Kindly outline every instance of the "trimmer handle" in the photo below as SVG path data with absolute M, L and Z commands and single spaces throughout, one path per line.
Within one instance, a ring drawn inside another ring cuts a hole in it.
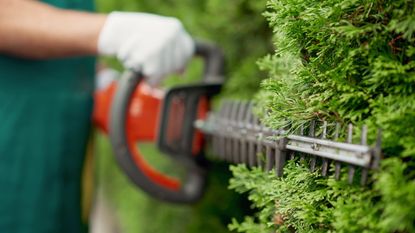
M 118 83 L 118 86 L 111 107 L 109 131 L 110 140 L 115 154 L 116 160 L 121 168 L 136 185 L 154 198 L 169 202 L 180 203 L 192 203 L 200 199 L 203 193 L 206 180 L 206 172 L 204 168 L 195 161 L 180 165 L 184 166 L 187 173 L 183 183 L 162 173 L 147 163 L 142 155 L 136 147 L 136 143 L 128 126 L 128 114 L 130 114 L 130 106 L 132 97 L 138 86 L 143 81 L 143 76 L 132 71 L 125 71 Z M 218 48 L 210 44 L 196 42 L 196 48 L 195 55 L 200 56 L 205 60 L 205 68 L 203 80 L 204 83 L 223 83 L 224 59 L 222 53 Z
M 224 56 L 221 50 L 216 46 L 212 44 L 200 42 L 196 42 L 195 55 L 203 58 L 205 63 L 204 66 L 204 74 L 203 83 L 224 83 L 224 72 L 225 66 Z

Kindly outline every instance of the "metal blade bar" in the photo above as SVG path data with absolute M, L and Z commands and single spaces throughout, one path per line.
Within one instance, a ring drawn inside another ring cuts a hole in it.
M 220 159 L 235 163 L 244 163 L 250 166 L 257 166 L 269 171 L 275 168 L 275 172 L 277 176 L 282 176 L 284 165 L 287 159 L 295 158 L 294 153 L 299 153 L 303 161 L 308 154 L 310 165 L 310 171 L 315 171 L 317 167 L 317 158 L 322 161 L 320 169 L 323 176 L 327 176 L 330 164 L 334 164 L 335 168 L 335 178 L 340 179 L 341 164 L 345 164 L 349 167 L 348 172 L 348 179 L 349 183 L 353 183 L 356 169 L 361 169 L 361 176 L 360 183 L 363 185 L 367 183 L 369 169 L 377 169 L 381 155 L 380 144 L 380 133 L 375 147 L 371 147 L 367 145 L 367 127 L 363 126 L 360 139 L 360 144 L 353 144 L 353 125 L 348 125 L 346 137 L 346 142 L 340 142 L 336 141 L 340 136 L 341 127 L 338 123 L 329 125 L 327 122 L 321 122 L 311 121 L 308 128 L 301 126 L 300 135 L 288 133 L 287 131 L 282 129 L 276 130 L 271 129 L 261 124 L 257 116 L 252 113 L 253 104 L 250 102 L 231 102 L 227 101 L 223 105 L 219 113 L 209 113 L 207 120 L 199 120 L 195 123 L 195 127 L 207 135 L 211 138 L 214 151 Z M 334 126 L 334 133 L 333 140 L 330 140 L 328 134 L 329 126 Z M 317 138 L 316 131 L 320 135 Z M 317 124 L 320 128 L 320 132 Z

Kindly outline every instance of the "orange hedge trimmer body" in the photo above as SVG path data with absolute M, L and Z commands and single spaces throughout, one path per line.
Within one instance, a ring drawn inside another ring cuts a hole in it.
M 96 92 L 93 119 L 96 126 L 109 135 L 117 161 L 122 169 L 136 185 L 154 197 L 162 200 L 181 203 L 186 202 L 195 202 L 202 194 L 205 181 L 205 172 L 202 163 L 204 138 L 202 134 L 193 127 L 193 122 L 199 119 L 204 119 L 210 108 L 210 97 L 220 91 L 221 81 L 208 81 L 222 76 L 223 64 L 223 58 L 218 49 L 210 45 L 197 44 L 197 54 L 205 58 L 205 73 L 202 84 L 184 86 L 173 88 L 167 91 L 149 86 L 138 72 L 125 71 L 120 80 L 112 82 L 109 86 Z M 138 146 L 139 142 L 155 142 L 160 150 L 173 157 L 173 160 L 185 167 L 188 174 L 184 181 L 170 176 L 159 171 L 146 161 Z

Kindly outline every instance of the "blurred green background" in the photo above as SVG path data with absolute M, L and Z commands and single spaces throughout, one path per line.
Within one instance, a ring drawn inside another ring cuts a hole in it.
M 125 11 L 146 12 L 176 17 L 182 21 L 185 27 L 192 36 L 197 39 L 210 41 L 219 45 L 223 50 L 226 56 L 228 81 L 226 85 L 225 92 L 226 96 L 235 96 L 239 98 L 251 98 L 252 96 L 259 87 L 260 80 L 267 76 L 259 72 L 256 62 L 259 58 L 265 55 L 272 50 L 271 30 L 269 28 L 265 19 L 262 15 L 266 8 L 266 0 L 230 0 L 226 1 L 216 0 L 105 0 L 96 0 L 96 3 L 98 11 L 107 13 L 113 11 Z
M 186 28 L 195 38 L 216 43 L 223 49 L 226 57 L 226 75 L 228 79 L 221 97 L 250 99 L 259 87 L 260 80 L 266 75 L 259 72 L 256 65 L 256 60 L 268 53 L 271 49 L 270 31 L 262 14 L 266 6 L 265 0 L 232 0 L 226 1 L 212 0 L 96 0 L 98 12 L 125 11 L 146 12 L 177 17 L 182 21 Z M 122 233 L 149 233 L 166 232 L 173 233 L 196 232 L 201 233 L 213 232 L 217 233 L 229 232 L 227 226 L 233 218 L 240 219 L 251 212 L 249 203 L 245 197 L 228 190 L 228 181 L 231 175 L 227 164 L 213 161 L 210 167 L 209 182 L 206 195 L 200 203 L 190 206 L 176 205 L 161 203 L 149 197 L 133 186 L 118 168 L 112 155 L 110 146 L 107 138 L 98 132 L 96 139 L 96 173 L 97 181 L 104 191 L 120 223 Z M 153 156 L 152 161 L 165 168 L 170 169 L 163 156 L 158 154 L 150 144 L 140 149 Z M 167 85 L 194 79 L 198 72 L 188 72 L 189 79 L 171 79 L 167 81 Z M 193 62 L 189 70 L 200 70 L 200 62 Z M 114 61 L 103 60 L 109 65 L 118 67 Z
M 210 166 L 209 186 L 203 200 L 194 205 L 179 205 L 163 203 L 151 198 L 135 187 L 119 169 L 111 153 L 111 148 L 107 137 L 102 134 L 97 134 L 96 161 L 97 182 L 104 192 L 107 200 L 114 211 L 116 219 L 119 223 L 119 227 L 122 233 L 159 232 L 169 232 L 173 233 L 186 232 L 198 232 L 202 233 L 215 232 L 228 232 L 227 227 L 233 217 L 242 220 L 243 214 L 249 214 L 249 205 L 245 197 L 238 195 L 227 189 L 228 182 L 230 175 L 226 164 L 214 163 Z M 152 162 L 154 162 L 154 158 L 160 158 L 158 166 L 164 166 L 164 168 L 171 168 L 171 164 L 161 164 L 166 161 L 159 157 L 153 146 L 148 145 L 140 148 L 147 156 L 151 155 L 153 157 Z

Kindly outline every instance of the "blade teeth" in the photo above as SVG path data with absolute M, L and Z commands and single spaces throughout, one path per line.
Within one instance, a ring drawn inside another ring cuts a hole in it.
M 246 132 L 244 121 L 245 113 L 249 104 L 245 101 L 244 101 L 240 103 L 240 106 L 237 119 L 237 126 L 238 132 L 237 139 L 237 143 L 240 147 L 239 146 L 240 151 L 235 155 L 237 164 L 238 163 L 246 163 L 245 155 L 246 151 L 246 139 L 246 135 L 245 130 Z
M 242 101 L 238 101 L 237 103 L 237 107 L 235 111 L 235 114 L 233 120 L 234 121 L 233 126 L 234 131 L 233 134 L 233 139 L 234 137 L 233 144 L 233 152 L 232 150 L 233 158 L 233 162 L 237 164 L 238 162 L 239 164 L 240 148 L 240 127 L 239 120 L 240 116 L 239 115 L 243 105 Z
M 243 122 L 246 115 L 246 113 L 248 106 L 248 102 L 244 101 L 240 103 L 240 109 L 239 107 L 238 117 L 239 127 L 243 127 Z
M 276 149 L 275 150 L 275 170 L 276 174 L 278 177 L 282 177 L 283 173 L 283 168 L 285 164 L 286 156 L 285 146 L 286 144 L 286 139 L 284 138 L 282 138 L 278 140 L 278 144 Z
M 238 156 L 239 152 L 238 147 L 239 141 L 237 139 L 233 139 L 232 142 L 232 162 L 237 164 L 238 162 L 239 164 L 238 160 Z
M 326 139 L 327 135 L 327 121 L 325 121 L 323 122 L 322 131 L 322 139 Z
M 214 119 L 213 117 L 216 126 L 213 131 L 217 133 L 217 136 L 213 136 L 212 139 L 213 152 L 214 154 L 217 158 L 221 158 L 220 149 L 220 136 L 221 132 L 218 132 L 218 129 L 222 128 L 221 121 L 221 112 L 217 113 L 219 114 L 214 114 Z M 222 105 L 220 111 L 223 111 L 223 107 Z
M 226 113 L 228 109 L 228 101 L 224 101 L 222 105 L 221 106 L 219 113 L 219 114 L 221 117 L 225 117 L 226 115 Z
M 257 141 L 257 146 L 256 150 L 257 148 L 256 155 L 256 162 L 257 166 L 262 168 L 263 167 L 262 164 L 262 160 L 261 160 L 262 158 L 261 157 L 263 152 L 263 148 L 262 144 L 260 140 Z
M 336 122 L 335 129 L 334 140 L 337 141 L 339 137 L 339 134 L 341 126 L 340 123 Z
M 335 178 L 336 180 L 340 180 L 341 167 L 341 163 L 340 162 L 336 162 L 335 167 Z
M 246 126 L 247 130 L 249 131 L 253 129 L 254 125 L 254 116 L 252 112 L 253 107 L 254 105 L 252 101 L 251 100 L 248 104 L 248 107 L 245 118 Z M 250 138 L 249 140 L 248 138 L 248 155 L 249 165 L 250 167 L 254 167 L 255 166 L 256 150 L 255 142 Z
M 301 132 L 299 132 L 301 136 L 304 136 L 304 131 L 305 127 L 304 124 L 305 123 L 301 124 L 299 131 Z M 300 162 L 304 162 L 305 158 L 305 157 L 304 153 L 301 153 L 300 160 Z
M 240 125 L 241 137 L 240 141 L 241 149 L 240 157 L 239 161 L 242 163 L 247 164 L 247 143 L 246 139 L 247 137 L 246 132 L 245 113 L 245 112 L 244 112 L 243 115 L 240 120 Z M 247 110 L 248 104 L 246 101 L 243 105 L 243 107 L 244 111 L 245 111 Z
M 362 186 L 366 185 L 368 178 L 368 169 L 362 169 L 361 175 L 361 179 L 360 183 Z
M 226 123 L 224 127 L 226 128 L 226 135 L 224 141 L 225 141 L 224 145 L 225 144 L 224 148 L 225 150 L 224 156 L 226 161 L 231 162 L 231 157 L 232 151 L 230 135 L 231 133 L 231 123 L 234 110 L 236 105 L 235 104 L 233 101 L 229 103 L 229 109 L 228 111 Z
M 336 161 L 335 164 L 335 172 L 334 176 L 336 180 L 339 180 L 340 178 L 341 167 L 341 163 Z M 336 122 L 334 136 L 334 141 L 337 141 L 338 140 L 341 126 L 340 123 Z
M 310 125 L 310 129 L 309 136 L 314 137 L 315 135 L 315 131 L 316 121 L 314 120 L 312 120 Z
M 379 168 L 380 158 L 381 160 L 382 154 L 381 150 L 382 136 L 382 130 L 380 127 L 377 132 L 376 146 L 375 147 L 373 155 L 373 160 L 374 160 L 372 164 L 372 168 L 377 169 Z
M 297 133 L 302 136 L 303 136 L 304 128 L 304 124 L 301 124 L 299 128 L 297 129 Z M 293 151 L 288 154 L 290 154 L 290 158 L 291 160 L 295 159 L 296 152 Z M 301 155 L 300 160 L 303 161 L 304 159 L 304 155 Z
M 345 142 L 349 143 L 352 143 L 353 131 L 353 126 L 352 124 L 348 124 L 347 137 L 347 141 Z
M 274 157 L 272 151 L 273 150 L 270 146 L 266 146 L 266 165 L 265 167 L 266 171 L 271 171 L 273 167 L 274 161 Z
M 315 131 L 316 121 L 314 120 L 312 120 L 310 126 L 309 135 L 310 137 L 314 137 L 315 135 Z M 316 164 L 316 158 L 315 156 L 311 156 L 310 167 L 310 171 L 313 172 L 314 172 Z
M 329 165 L 329 161 L 326 159 L 323 160 L 322 169 L 322 176 L 326 177 L 327 175 L 327 173 Z
M 239 114 L 238 115 L 238 120 L 239 122 L 238 129 L 240 133 L 239 136 L 240 152 L 237 157 L 239 163 L 243 163 L 246 164 L 246 125 L 244 119 L 245 121 L 245 113 L 247 110 L 248 104 L 245 100 L 241 105 Z
M 236 120 L 237 114 L 239 110 L 240 103 L 239 101 L 235 101 L 234 103 L 234 107 L 232 112 L 230 125 L 232 129 L 232 130 L 230 133 L 229 147 L 230 147 L 229 154 L 229 158 L 230 162 L 235 163 L 235 156 L 237 152 L 235 150 L 237 145 L 236 141 L 236 140 L 233 136 L 235 133 L 234 129 L 235 131 Z
M 255 146 L 256 144 L 256 149 L 254 157 L 255 163 L 256 161 L 256 166 L 260 167 L 264 167 L 262 165 L 261 156 L 263 151 L 263 147 L 261 142 L 262 134 L 260 130 L 261 128 L 260 124 L 259 119 L 256 115 L 252 113 L 253 117 L 252 118 L 252 123 L 253 129 L 257 132 L 256 139 Z
M 327 172 L 329 165 L 329 160 L 327 159 L 323 159 L 322 168 L 322 176 L 327 176 Z M 322 130 L 322 134 L 321 138 L 324 139 L 326 139 L 327 135 L 327 123 L 325 120 L 323 123 Z
M 362 127 L 361 138 L 361 144 L 363 145 L 367 145 L 367 136 L 368 130 L 367 125 L 363 125 Z M 360 183 L 362 186 L 366 184 L 368 179 L 368 170 L 367 168 L 363 168 L 361 174 L 361 178 Z
M 256 165 L 255 162 L 255 154 L 256 156 L 255 151 L 256 151 L 255 147 L 255 143 L 251 141 L 250 141 L 248 146 L 249 152 L 248 154 L 249 158 L 249 163 L 250 167 L 254 167 Z
M 211 119 L 218 122 L 213 129 L 213 132 L 217 132 L 217 136 L 212 137 L 211 141 L 215 154 L 229 162 L 246 164 L 250 166 L 257 166 L 267 171 L 275 170 L 276 176 L 282 176 L 284 166 L 286 159 L 294 159 L 296 155 L 301 156 L 301 160 L 305 159 L 306 154 L 293 151 L 286 151 L 284 144 L 280 144 L 287 138 L 276 140 L 276 146 L 272 145 L 265 137 L 270 136 L 274 131 L 262 125 L 258 117 L 252 113 L 253 103 L 245 101 L 225 101 L 222 105 L 219 112 Z M 335 124 L 335 129 L 332 128 L 333 124 L 328 125 L 327 121 L 317 122 L 312 120 L 308 128 L 305 128 L 303 123 L 298 129 L 301 136 L 305 135 L 318 139 L 327 140 L 328 134 L 333 136 L 333 141 L 338 141 L 340 132 L 343 127 L 338 123 Z M 332 163 L 335 167 L 334 177 L 339 181 L 341 174 L 342 163 L 334 160 L 317 156 L 310 154 L 309 166 L 312 173 L 317 169 L 317 162 L 321 167 L 321 176 L 327 176 Z M 349 183 L 353 183 L 357 168 L 361 171 L 360 183 L 363 185 L 367 183 L 369 171 L 368 167 L 361 168 L 356 165 L 347 165 L 347 162 L 344 166 L 348 166 L 347 179 Z M 381 131 L 379 130 L 376 146 L 373 151 L 372 169 L 378 165 L 380 157 Z M 346 144 L 353 144 L 353 124 L 347 124 Z M 368 130 L 366 124 L 361 128 L 360 145 L 367 145 L 367 136 Z M 315 135 L 319 126 L 318 136 Z M 275 130 L 276 134 L 280 131 Z M 318 140 L 314 143 L 319 144 Z
M 223 141 L 223 125 L 224 125 L 223 121 L 226 114 L 226 108 L 227 103 L 228 102 L 224 101 L 220 108 L 219 115 L 217 122 L 218 126 L 216 131 L 218 134 L 219 135 L 216 140 L 217 146 L 217 153 L 219 158 L 222 159 L 223 159 L 222 149 Z
M 219 155 L 219 151 L 218 138 L 217 137 L 212 137 L 212 146 L 213 152 L 215 156 L 221 156 Z
M 367 125 L 363 125 L 362 127 L 361 138 L 361 145 L 367 145 L 367 137 L 368 129 Z
M 313 172 L 315 171 L 316 161 L 316 160 L 315 156 L 312 156 L 310 163 L 310 171 Z
M 353 166 L 349 166 L 348 177 L 348 183 L 350 184 L 354 183 L 353 182 L 355 171 L 355 167 Z
M 248 160 L 247 162 L 247 145 L 246 140 L 242 140 L 244 141 L 241 141 L 241 148 L 240 163 L 247 164 Z
M 249 124 L 252 122 L 253 115 L 252 112 L 253 107 L 253 103 L 251 100 L 249 103 L 248 101 L 248 106 L 246 111 L 245 120 L 246 123 Z
M 233 103 L 228 101 L 227 106 L 227 111 L 225 112 L 223 128 L 222 130 L 225 130 L 223 140 L 223 144 L 222 148 L 223 152 L 223 157 L 225 161 L 228 161 L 227 155 L 228 141 L 228 132 L 229 120 L 231 116 L 231 112 L 233 107 Z
M 353 125 L 351 124 L 348 125 L 347 136 L 347 143 L 352 143 L 353 137 Z M 353 182 L 355 171 L 355 167 L 353 166 L 349 166 L 348 176 L 348 180 L 349 184 L 352 184 Z

